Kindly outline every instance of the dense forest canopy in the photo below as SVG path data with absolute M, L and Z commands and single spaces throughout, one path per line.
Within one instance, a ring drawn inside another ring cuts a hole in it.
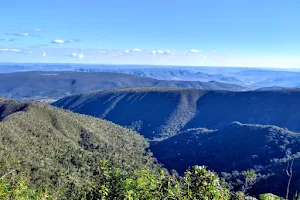
M 176 162 L 172 164 L 168 160 L 168 155 L 177 156 L 178 164 L 182 161 L 179 152 L 185 152 L 184 159 L 195 159 L 198 162 L 182 162 L 186 165 L 179 174 L 175 171 L 169 171 L 161 167 L 148 149 L 149 145 L 145 139 L 137 133 L 104 120 L 77 114 L 41 103 L 31 102 L 18 102 L 1 98 L 0 103 L 0 137 L 1 143 L 0 147 L 1 159 L 0 197 L 8 199 L 51 199 L 55 198 L 64 199 L 218 199 L 244 199 L 248 194 L 258 197 L 263 193 L 272 192 L 282 196 L 286 194 L 286 189 L 274 190 L 274 185 L 266 186 L 267 172 L 275 173 L 270 180 L 279 183 L 284 187 L 288 178 L 281 174 L 279 166 L 289 164 L 293 159 L 294 174 L 291 187 L 289 187 L 290 199 L 296 193 L 298 172 L 298 153 L 294 151 L 298 146 L 299 135 L 295 133 L 275 127 L 247 125 L 236 123 L 221 131 L 214 131 L 202 129 L 190 130 L 154 144 L 150 147 L 154 152 L 163 151 L 157 159 L 167 166 L 171 164 L 176 168 Z M 247 141 L 264 142 L 263 149 L 257 149 L 255 162 L 262 160 L 273 162 L 274 166 L 270 163 L 260 169 L 244 162 L 240 159 L 247 159 L 247 154 L 241 147 L 247 149 L 253 158 L 250 142 L 246 147 Z M 198 160 L 194 158 L 195 152 L 189 150 L 200 144 L 207 149 L 207 153 L 200 149 L 198 159 L 201 158 L 201 154 L 207 158 Z M 228 154 L 224 151 L 221 155 L 219 148 L 230 149 L 227 145 L 244 153 L 242 155 Z M 203 166 L 195 166 L 203 161 L 207 165 L 212 167 L 219 175 Z M 235 147 L 234 139 L 246 142 L 239 147 Z M 261 200 L 270 194 L 261 195 Z M 224 165 L 218 165 L 223 159 Z M 290 157 L 284 156 L 287 151 Z M 216 166 L 212 163 L 216 158 Z M 232 163 L 241 160 L 233 166 Z M 186 147 L 180 146 L 190 143 Z M 259 137 L 265 138 L 265 140 L 256 138 Z M 175 148 L 169 145 L 178 145 Z M 162 150 L 169 147 L 168 151 Z M 269 152 L 264 151 L 265 147 Z M 261 187 L 265 189 L 256 189 Z M 185 151 L 181 151 L 184 147 Z M 228 173 L 235 169 L 232 173 Z

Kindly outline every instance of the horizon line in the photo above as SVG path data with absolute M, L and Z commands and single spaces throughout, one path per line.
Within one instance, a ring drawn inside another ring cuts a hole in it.
M 142 67 L 144 66 L 163 67 L 176 67 L 174 68 L 181 67 L 200 68 L 243 68 L 262 69 L 273 69 L 292 70 L 296 70 L 296 69 L 300 70 L 300 67 L 292 67 L 288 68 L 282 67 L 269 67 L 263 66 L 265 67 L 249 66 L 219 66 L 211 65 L 213 66 L 195 65 L 167 65 L 163 64 L 159 65 L 155 64 L 129 64 L 123 63 L 125 64 L 104 63 L 80 63 L 76 62 L 72 63 L 56 62 L 1 62 L 0 60 L 0 65 L 11 64 L 43 64 L 70 65 L 102 65 L 119 66 L 123 66 L 127 65 L 132 66 L 138 66 Z

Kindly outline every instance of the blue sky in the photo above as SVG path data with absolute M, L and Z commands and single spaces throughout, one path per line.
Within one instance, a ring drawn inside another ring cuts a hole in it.
M 280 0 L 165 0 L 72 0 L 2 0 L 0 4 L 0 62 L 43 62 L 76 63 L 142 64 L 171 65 L 218 66 L 279 67 L 293 68 L 300 67 L 300 4 L 299 0 L 284 1 Z

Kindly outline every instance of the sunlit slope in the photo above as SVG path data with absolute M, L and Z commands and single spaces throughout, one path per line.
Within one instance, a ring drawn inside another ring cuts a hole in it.
M 69 111 L 61 110 L 45 104 L 37 103 L 18 102 L 9 100 L 0 99 L 0 152 L 1 162 L 8 162 L 9 168 L 27 172 L 33 183 L 39 185 L 45 183 L 60 186 L 66 183 L 85 184 L 85 180 L 93 177 L 92 172 L 97 167 L 103 159 L 111 161 L 115 166 L 127 170 L 132 170 L 146 163 L 148 158 L 145 151 L 148 145 L 147 143 L 141 136 L 134 132 L 107 121 L 73 113 Z M 21 163 L 16 165 L 9 160 L 16 160 Z

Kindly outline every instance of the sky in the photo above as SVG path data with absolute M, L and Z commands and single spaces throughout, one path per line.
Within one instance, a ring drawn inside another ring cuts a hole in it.
M 83 63 L 169 65 L 204 66 L 262 67 L 295 68 L 300 68 L 300 0 L 294 0 L 171 0 L 33 0 L 0 0 L 0 62 L 58 63 Z

